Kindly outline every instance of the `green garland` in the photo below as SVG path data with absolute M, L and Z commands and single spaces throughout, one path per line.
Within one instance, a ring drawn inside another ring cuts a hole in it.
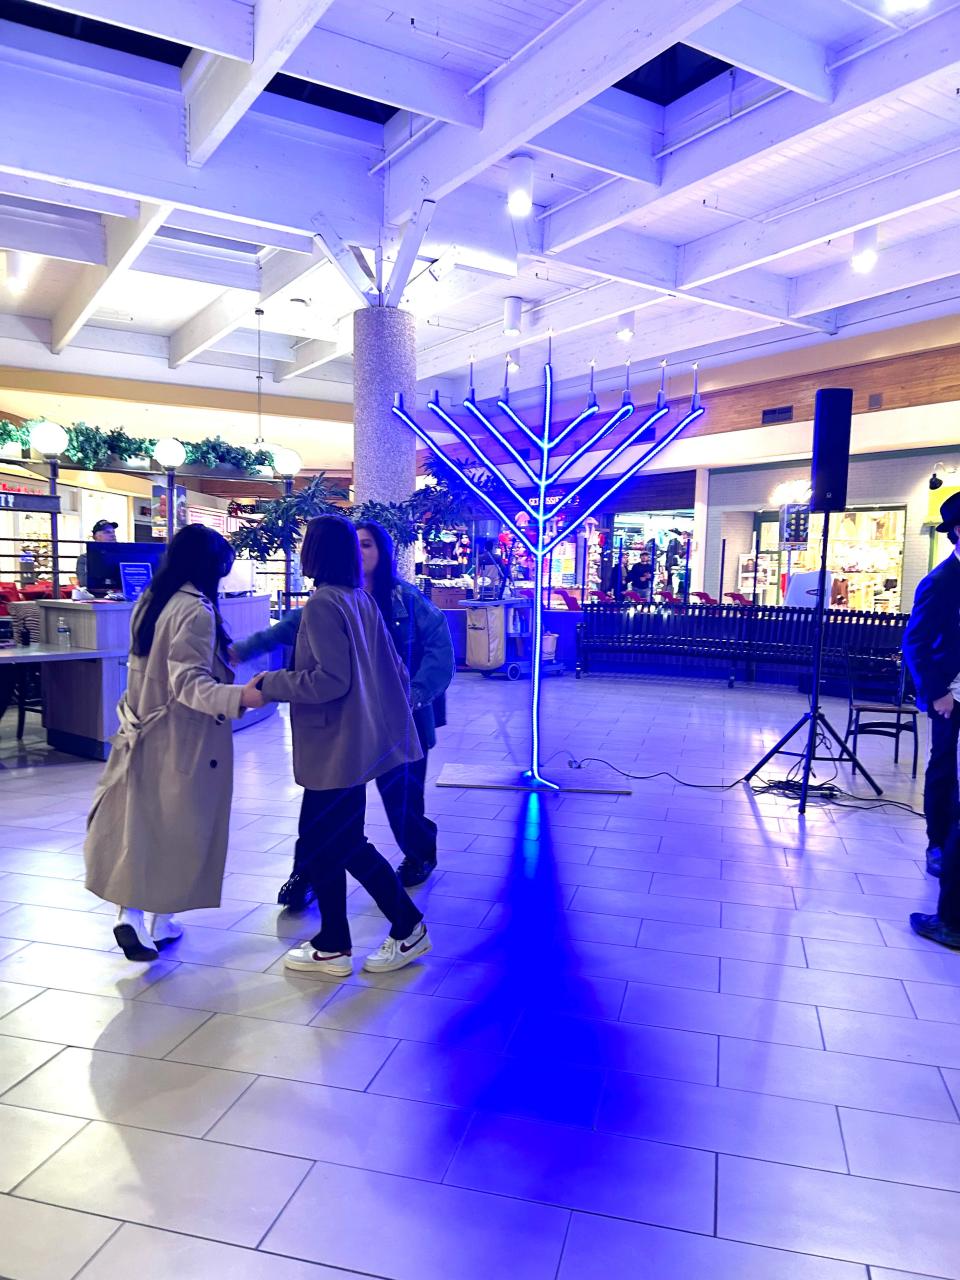
M 263 467 L 273 468 L 273 456 L 266 450 L 253 451 L 243 447 L 231 445 L 218 436 L 195 442 L 185 442 L 187 464 L 213 468 L 220 466 L 229 466 L 248 473 L 254 472 Z
M 23 451 L 29 448 L 29 430 L 23 426 L 18 426 L 6 419 L 0 419 L 0 449 L 9 444 L 18 444 Z

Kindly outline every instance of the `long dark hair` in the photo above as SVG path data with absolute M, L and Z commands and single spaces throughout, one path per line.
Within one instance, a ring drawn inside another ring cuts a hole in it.
M 356 530 L 353 524 L 342 515 L 328 514 L 313 518 L 307 524 L 301 550 L 301 564 L 304 575 L 313 579 L 316 585 L 330 585 L 358 589 L 362 583 L 361 557 Z
M 373 574 L 373 587 L 372 594 L 389 629 L 392 634 L 393 612 L 393 591 L 397 581 L 395 550 L 393 539 L 384 526 L 372 519 L 357 521 L 356 529 L 369 533 L 377 546 L 378 554 L 378 562 Z
M 217 600 L 219 582 L 231 569 L 235 556 L 233 548 L 218 532 L 203 525 L 191 524 L 179 531 L 172 540 L 158 570 L 147 591 L 147 602 L 137 623 L 133 640 L 133 653 L 145 657 L 151 649 L 159 616 L 176 592 L 189 583 L 202 593 L 213 607 L 216 624 L 217 646 L 225 660 L 230 642 L 219 612 Z

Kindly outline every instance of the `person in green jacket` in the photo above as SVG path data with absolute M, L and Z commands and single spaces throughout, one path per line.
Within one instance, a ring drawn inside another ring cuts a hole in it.
M 404 858 L 398 871 L 403 886 L 410 888 L 425 881 L 437 865 L 437 826 L 425 813 L 425 790 L 428 751 L 436 745 L 436 729 L 445 723 L 445 693 L 455 673 L 455 658 L 449 628 L 443 614 L 414 586 L 397 577 L 394 544 L 389 532 L 377 522 L 370 520 L 357 523 L 362 558 L 365 590 L 375 598 L 395 646 L 410 675 L 414 718 L 424 758 L 414 764 L 402 765 L 376 779 L 391 830 Z M 301 609 L 287 612 L 277 624 L 234 645 L 232 653 L 237 660 L 244 661 L 277 648 L 295 646 L 300 624 Z M 297 865 L 277 896 L 280 904 L 294 910 L 305 910 L 313 893 Z

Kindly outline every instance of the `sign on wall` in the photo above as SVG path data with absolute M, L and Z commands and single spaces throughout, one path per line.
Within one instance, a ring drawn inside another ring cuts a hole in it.
M 59 514 L 61 510 L 61 499 L 59 495 L 55 496 L 39 494 L 4 491 L 0 491 L 0 511 Z
M 806 504 L 787 504 L 780 509 L 780 533 L 779 538 L 781 550 L 793 550 L 807 547 L 809 539 L 810 507 Z

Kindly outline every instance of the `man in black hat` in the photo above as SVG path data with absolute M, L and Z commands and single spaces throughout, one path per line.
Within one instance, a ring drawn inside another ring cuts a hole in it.
M 931 716 L 931 754 L 926 777 L 924 804 L 928 830 L 927 870 L 941 878 L 938 912 L 934 915 L 914 914 L 909 919 L 915 932 L 945 945 L 960 949 L 960 802 L 958 798 L 958 745 L 960 738 L 960 492 L 947 499 L 941 507 L 941 520 L 938 530 L 947 534 L 955 552 L 926 576 L 918 588 L 911 617 L 904 638 L 903 650 L 918 692 L 918 702 Z
M 118 524 L 101 518 L 94 525 L 92 531 L 92 540 L 98 542 L 116 542 L 116 532 Z M 81 587 L 87 588 L 87 557 L 84 553 L 77 557 L 76 576 Z

